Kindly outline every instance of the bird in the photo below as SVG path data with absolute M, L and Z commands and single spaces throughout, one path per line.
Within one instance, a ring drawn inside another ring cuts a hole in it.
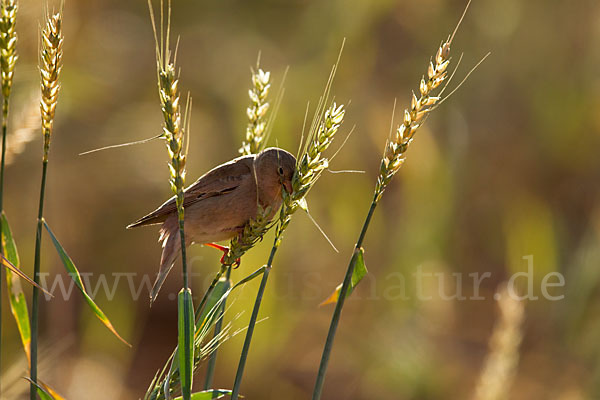
M 271 220 L 283 202 L 282 187 L 287 193 L 292 194 L 292 179 L 296 169 L 296 157 L 282 148 L 269 147 L 256 154 L 241 156 L 217 166 L 206 173 L 184 190 L 184 233 L 186 247 L 194 243 L 207 244 L 227 252 L 227 248 L 212 243 L 231 239 L 240 234 L 248 221 L 256 217 L 259 206 L 265 209 L 270 206 L 270 212 L 266 220 Z M 150 293 L 150 305 L 154 302 L 162 285 L 181 251 L 181 243 L 176 202 L 174 195 L 155 210 L 127 226 L 127 229 L 149 225 L 162 224 L 159 230 L 159 239 L 162 249 L 159 271 Z

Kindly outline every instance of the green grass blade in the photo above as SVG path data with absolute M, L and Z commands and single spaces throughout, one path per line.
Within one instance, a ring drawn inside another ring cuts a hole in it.
M 55 236 L 46 222 L 44 220 L 44 225 L 51 238 L 53 243 L 64 266 L 76 285 L 83 295 L 86 301 L 94 313 L 107 328 L 120 340 L 127 345 L 131 347 L 131 345 L 120 336 L 104 313 L 96 304 L 88 294 L 85 288 L 78 270 L 73 262 Z
M 361 247 L 358 251 L 354 253 L 355 261 L 355 266 L 352 275 L 351 279 L 351 283 L 346 294 L 346 297 L 350 296 L 353 290 L 364 277 L 368 272 L 364 260 L 364 249 Z M 332 294 L 324 301 L 319 305 L 321 306 L 329 304 L 333 304 L 337 302 L 339 298 L 342 287 L 341 283 Z
M 63 397 L 59 395 L 54 391 L 46 385 L 40 382 L 40 384 L 34 382 L 29 378 L 27 377 L 23 378 L 27 380 L 37 388 L 37 393 L 39 396 L 41 400 L 65 400 Z
M 5 266 L 7 270 L 25 280 L 32 285 L 35 286 L 49 295 L 53 297 L 50 293 L 36 283 L 19 269 L 19 259 L 15 243 L 7 220 L 4 212 L 3 211 L 0 217 L 2 221 L 2 229 L 1 233 L 2 239 L 2 245 L 4 250 L 2 254 L 0 254 L 0 263 Z
M 252 280 L 261 275 L 265 272 L 266 268 L 266 266 L 264 265 L 252 273 L 235 284 L 231 289 L 232 290 Z
M 214 304 L 210 304 L 210 308 L 206 307 L 207 312 L 205 318 L 205 323 L 198 325 L 203 329 L 207 326 L 212 326 L 221 313 L 221 305 L 225 302 L 232 291 L 254 279 L 264 273 L 266 266 L 263 266 L 258 269 L 232 286 L 230 280 L 226 280 L 221 287 L 222 292 L 217 298 L 217 287 L 215 286 L 214 294 Z M 212 293 L 210 299 L 213 299 L 213 295 Z M 203 332 L 199 330 L 198 333 Z
M 193 380 L 194 352 L 194 335 L 195 331 L 194 316 L 194 310 L 192 296 L 190 288 L 181 290 L 178 296 L 178 352 L 181 389 L 184 400 L 190 400 L 191 396 L 191 391 Z
M 3 253 L 6 257 L 13 265 L 18 267 L 20 264 L 18 253 L 8 221 L 4 212 L 4 210 L 0 216 L 2 224 L 2 239 Z
M 230 280 L 225 277 L 221 277 L 215 286 L 207 300 L 206 303 L 201 311 L 200 315 L 197 316 L 196 323 L 196 331 L 198 332 L 205 326 L 206 326 L 210 319 L 209 317 L 211 313 L 215 306 L 228 291 L 231 286 Z
M 30 357 L 31 334 L 28 309 L 26 299 L 22 289 L 20 280 L 18 275 L 13 273 L 11 269 L 7 269 L 6 277 L 9 299 L 10 308 L 16 323 L 24 350 L 26 354 L 29 363 Z M 10 227 L 4 212 L 1 215 L 1 238 L 3 253 L 8 260 L 17 268 L 20 266 L 20 262 L 16 245 L 14 241 Z
M 8 270 L 6 276 L 9 298 L 10 308 L 16 323 L 24 350 L 28 361 L 30 360 L 31 332 L 28 308 L 24 292 L 23 291 L 18 276 L 9 271 Z
M 207 390 L 200 392 L 195 393 L 191 395 L 191 400 L 205 400 L 222 399 L 225 395 L 229 395 L 232 393 L 230 390 L 214 389 L 210 389 L 212 390 Z M 178 397 L 173 400 L 182 400 L 182 397 Z
M 57 393 L 56 391 L 45 383 L 38 379 L 38 381 L 42 387 L 45 391 L 47 393 L 51 396 L 52 399 L 57 400 L 65 400 L 65 398 Z
M 230 281 L 223 279 L 219 279 L 208 296 L 204 306 L 197 319 L 196 325 L 195 352 L 200 351 L 203 341 L 201 337 L 204 334 L 208 333 L 220 316 L 221 306 L 231 293 L 235 289 L 263 274 L 266 268 L 264 265 L 232 286 Z M 172 381 L 177 378 L 179 371 L 179 346 L 176 348 L 164 367 L 164 377 L 155 380 L 150 386 L 146 394 L 146 398 L 151 399 L 153 394 L 157 393 L 157 389 L 163 392 L 164 396 L 171 391 Z M 201 355 L 194 353 L 195 357 Z M 159 376 L 163 375 L 162 371 Z

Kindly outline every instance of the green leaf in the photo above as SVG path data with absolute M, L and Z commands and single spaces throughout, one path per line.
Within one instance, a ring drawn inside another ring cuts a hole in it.
M 351 279 L 351 283 L 346 294 L 346 297 L 350 296 L 354 289 L 363 278 L 368 272 L 364 260 L 364 249 L 362 248 L 355 250 L 353 257 L 354 267 Z M 341 283 L 332 294 L 324 301 L 319 305 L 321 306 L 334 303 L 338 301 L 342 287 Z
M 230 281 L 225 283 L 220 289 L 224 292 L 218 298 L 216 292 L 216 287 L 215 285 L 214 298 L 212 293 L 210 300 L 215 302 L 209 307 L 204 308 L 208 310 L 205 318 L 206 322 L 200 325 L 204 331 L 207 326 L 209 327 L 213 324 L 220 313 L 220 308 L 232 291 L 254 279 L 264 273 L 266 266 L 263 266 L 258 269 L 232 286 Z
M 221 305 L 227 298 L 234 289 L 250 281 L 263 273 L 266 268 L 263 266 L 251 274 L 232 286 L 231 281 L 223 277 L 218 281 L 198 316 L 196 316 L 195 335 L 200 336 L 210 331 L 220 314 L 220 309 Z M 169 383 L 173 374 L 179 370 L 179 344 L 175 349 L 172 358 L 170 367 L 163 381 Z M 197 339 L 196 343 L 201 343 Z
M 18 275 L 14 274 L 10 269 L 7 270 L 6 278 L 8 290 L 10 308 L 17 325 L 23 347 L 28 361 L 30 360 L 30 350 L 31 334 L 28 309 L 26 299 L 22 289 L 20 280 Z M 14 241 L 10 227 L 4 212 L 0 215 L 1 233 L 1 238 L 3 253 L 6 257 L 15 267 L 19 268 L 20 263 L 16 245 Z
M 18 255 L 12 234 L 10 230 L 9 225 L 4 212 L 1 213 L 0 220 L 2 228 L 0 228 L 2 239 L 2 245 L 5 251 L 0 256 L 0 263 L 6 267 L 8 271 L 12 272 L 32 285 L 43 291 L 52 297 L 52 295 L 35 282 L 19 269 L 19 260 Z
M 38 380 L 39 384 L 34 382 L 29 378 L 25 376 L 25 379 L 34 385 L 37 389 L 37 393 L 41 400 L 64 400 L 64 398 L 56 393 L 56 392 L 46 385 Z
M 131 347 L 131 345 L 122 338 L 117 332 L 110 321 L 102 311 L 88 294 L 85 288 L 78 270 L 71 259 L 68 255 L 55 236 L 46 222 L 44 220 L 44 225 L 49 234 L 61 260 L 65 268 L 84 297 L 86 301 L 94 313 L 107 328 L 120 340 L 127 345 Z
M 195 331 L 194 316 L 194 310 L 192 296 L 190 289 L 183 289 L 179 292 L 178 299 L 178 349 L 180 378 L 181 388 L 183 399 L 188 400 L 190 399 L 193 380 L 194 352 L 194 335 Z
M 195 393 L 191 395 L 191 400 L 207 400 L 220 399 L 227 395 L 229 395 L 233 392 L 229 390 L 217 389 L 210 389 L 212 390 L 207 390 L 200 392 Z M 173 400 L 182 400 L 182 397 L 178 397 Z
M 14 241 L 11 230 L 4 211 L 3 211 L 0 217 L 2 225 L 2 239 L 3 253 L 10 262 L 14 265 L 18 267 L 20 264 L 20 262 L 15 242 Z
M 231 286 L 231 281 L 222 276 L 214 287 L 199 315 L 196 316 L 195 331 L 195 335 L 198 336 L 211 329 L 217 315 L 218 315 L 217 311 L 221 303 L 223 298 L 228 292 Z M 165 377 L 166 381 L 170 381 L 172 375 L 178 370 L 179 350 L 179 346 L 177 346 L 174 351 L 170 368 Z
M 45 383 L 38 379 L 38 381 L 46 392 L 47 393 L 50 395 L 53 400 L 65 400 L 65 398 L 57 393 L 56 391 Z M 38 392 L 39 394 L 39 389 Z
M 36 384 L 37 389 L 37 392 L 41 399 L 42 400 L 55 400 L 46 390 L 41 387 L 37 385 Z
M 211 320 L 212 320 L 211 316 L 215 314 L 211 312 L 220 301 L 223 296 L 227 293 L 231 286 L 231 281 L 225 277 L 221 277 L 215 286 L 213 290 L 207 300 L 201 312 L 197 317 L 196 322 L 196 331 L 199 332 L 207 325 L 210 325 Z
M 219 280 L 215 286 L 211 295 L 207 301 L 204 309 L 209 311 L 202 311 L 200 315 L 197 319 L 196 327 L 196 335 L 201 336 L 205 333 L 210 331 L 220 313 L 221 304 L 224 302 L 234 289 L 235 289 L 263 274 L 267 266 L 263 266 L 258 269 L 232 286 L 231 283 L 224 280 Z M 175 349 L 167 364 L 170 364 L 169 370 L 159 382 L 155 382 L 149 386 L 153 389 L 148 392 L 153 392 L 160 386 L 160 390 L 165 393 L 169 392 L 171 378 L 175 373 L 179 371 L 179 344 Z M 196 348 L 202 345 L 202 340 L 196 337 L 195 344 Z M 199 323 L 203 320 L 207 322 Z
M 215 322 L 215 318 L 219 315 L 220 306 L 227 298 L 233 290 L 263 274 L 267 266 L 263 266 L 258 269 L 232 286 L 230 281 L 224 281 L 221 283 L 221 279 L 217 284 L 213 292 L 207 301 L 207 305 L 201 315 L 206 322 L 198 325 L 199 329 L 198 333 L 200 333 L 200 328 L 204 329 L 207 326 L 209 326 Z M 221 284 L 220 286 L 217 291 L 218 284 Z
M 231 289 L 231 291 L 236 288 L 252 280 L 261 275 L 265 272 L 266 268 L 264 265 L 252 273 L 235 284 Z

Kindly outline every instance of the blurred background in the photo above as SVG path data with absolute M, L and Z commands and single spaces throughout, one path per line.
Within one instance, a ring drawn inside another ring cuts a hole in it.
M 464 53 L 454 86 L 489 50 L 492 54 L 448 101 L 435 111 L 417 135 L 404 164 L 377 209 L 364 245 L 369 274 L 346 303 L 325 384 L 324 399 L 464 399 L 472 397 L 485 365 L 489 341 L 500 314 L 493 296 L 500 284 L 519 271 L 528 272 L 536 299 L 526 302 L 519 361 L 507 399 L 599 399 L 600 271 L 600 2 L 589 0 L 571 2 L 478 0 L 473 3 L 453 43 L 453 62 Z M 307 102 L 313 111 L 344 37 L 347 41 L 332 91 L 337 101 L 348 104 L 345 122 L 336 143 L 356 127 L 331 168 L 363 170 L 364 174 L 324 174 L 308 197 L 311 212 L 341 252 L 336 254 L 304 213 L 295 214 L 275 261 L 248 360 L 241 392 L 249 399 L 305 399 L 310 397 L 333 306 L 318 306 L 340 282 L 369 205 L 396 98 L 398 102 L 397 121 L 441 41 L 451 33 L 465 6 L 464 0 L 264 1 L 174 2 L 172 32 L 179 37 L 180 90 L 191 93 L 194 102 L 187 182 L 191 182 L 214 166 L 235 157 L 245 133 L 250 71 L 261 51 L 261 68 L 272 72 L 272 100 L 289 65 L 283 98 L 269 144 L 297 151 Z M 143 277 L 154 280 L 160 256 L 156 227 L 126 231 L 124 227 L 170 197 L 166 150 L 161 141 L 82 156 L 78 153 L 107 145 L 148 138 L 160 132 L 153 35 L 145 1 L 90 0 L 66 3 L 64 65 L 50 158 L 45 217 L 81 271 L 87 273 L 93 290 L 103 273 L 112 292 L 100 288 L 94 298 L 133 348 L 127 348 L 105 329 L 75 292 L 67 301 L 61 296 L 41 303 L 41 377 L 69 399 L 141 399 L 154 373 L 161 368 L 176 342 L 176 302 L 171 299 L 181 286 L 181 276 L 172 272 L 154 306 L 150 309 Z M 19 248 L 23 269 L 31 275 L 42 152 L 38 113 L 37 33 L 43 10 L 34 2 L 22 2 L 18 14 L 19 54 L 12 97 L 5 207 Z M 27 390 L 25 361 L 7 299 L 3 298 L 2 367 L 4 398 L 23 399 Z M 198 299 L 216 271 L 220 254 L 209 248 L 193 245 L 189 258 L 194 272 L 193 292 Z M 234 336 L 220 347 L 214 386 L 231 389 L 244 333 Z M 234 331 L 246 327 L 258 285 L 257 279 L 234 294 L 226 316 Z M 272 235 L 245 256 L 233 279 L 241 279 L 267 261 Z M 46 236 L 42 267 L 50 284 L 66 274 Z M 565 297 L 553 302 L 542 297 L 541 282 L 551 271 L 564 275 L 565 286 L 550 288 L 550 295 Z M 470 273 L 486 274 L 476 299 Z M 416 271 L 431 275 L 417 288 Z M 202 370 L 195 381 L 199 389 L 204 379 Z M 468 299 L 442 297 L 458 292 Z

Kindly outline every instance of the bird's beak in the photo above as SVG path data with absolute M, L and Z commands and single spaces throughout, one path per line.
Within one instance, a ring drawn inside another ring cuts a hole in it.
M 291 181 L 285 181 L 283 184 L 288 194 L 291 194 L 293 190 L 292 187 Z

